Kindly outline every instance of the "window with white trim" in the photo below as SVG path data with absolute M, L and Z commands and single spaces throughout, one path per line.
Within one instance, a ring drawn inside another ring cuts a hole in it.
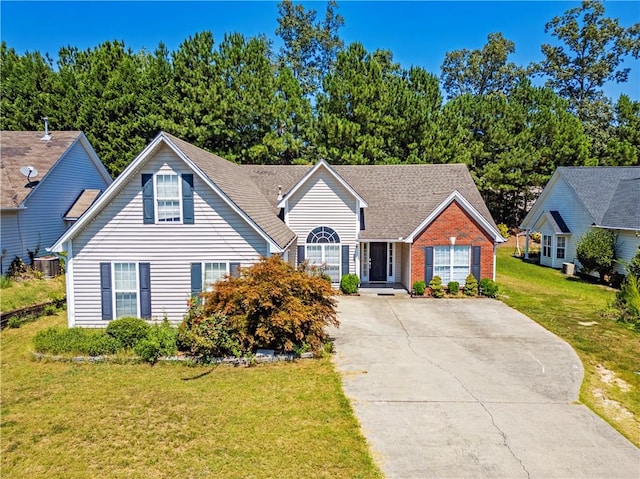
M 157 213 L 157 222 L 161 223 L 176 222 L 182 222 L 181 213 L 182 209 L 181 205 L 180 180 L 179 176 L 175 174 L 156 174 L 156 191 Z
M 470 273 L 471 257 L 471 246 L 451 245 L 447 246 L 434 246 L 434 275 L 441 276 L 444 285 L 451 281 L 455 281 L 461 284 L 465 284 L 466 278 Z
M 565 258 L 566 250 L 566 237 L 561 236 L 557 237 L 556 253 L 556 257 L 559 259 L 563 259 Z
M 542 255 L 546 257 L 551 257 L 551 251 L 552 237 L 549 235 L 543 235 L 543 248 Z
M 208 292 L 212 291 L 214 283 L 224 278 L 224 276 L 228 274 L 228 263 L 224 262 L 213 262 L 209 263 L 204 263 L 203 276 L 203 290 Z
M 341 259 L 340 252 L 340 239 L 337 233 L 331 228 L 324 226 L 313 229 L 309 234 L 306 243 L 306 252 L 305 257 L 311 265 L 321 266 L 324 270 L 324 273 L 330 276 L 332 282 L 336 283 L 340 282 Z
M 114 276 L 115 318 L 130 317 L 139 317 L 138 306 L 138 290 L 137 267 L 137 263 L 114 263 Z

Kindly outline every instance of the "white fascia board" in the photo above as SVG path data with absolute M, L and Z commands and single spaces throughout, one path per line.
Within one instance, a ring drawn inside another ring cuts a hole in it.
M 114 196 L 118 194 L 121 188 L 129 179 L 129 178 L 150 155 L 165 139 L 161 132 L 151 143 L 149 143 L 145 148 L 123 171 L 98 198 L 80 218 L 47 250 L 53 252 L 60 252 L 64 251 L 64 243 L 74 238 L 78 231 L 91 221 L 95 216 Z
M 368 207 L 368 205 L 364 199 L 337 173 L 335 171 L 324 159 L 320 159 L 313 168 L 306 173 L 286 194 L 284 198 L 278 202 L 277 207 L 281 208 L 284 207 L 286 199 L 296 192 L 302 185 L 322 167 L 326 169 L 332 176 L 360 202 L 360 206 L 364 208 Z
M 422 231 L 443 211 L 455 200 L 460 204 L 467 213 L 471 215 L 473 219 L 477 221 L 486 232 L 491 234 L 495 242 L 501 243 L 506 241 L 498 231 L 471 205 L 458 190 L 454 190 L 445 200 L 441 202 L 438 206 L 404 241 L 408 243 L 412 243 L 417 235 Z

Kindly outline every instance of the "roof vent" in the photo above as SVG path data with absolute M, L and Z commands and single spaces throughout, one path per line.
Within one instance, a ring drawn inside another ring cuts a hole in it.
M 49 118 L 45 117 L 42 119 L 44 120 L 45 132 L 44 136 L 40 139 L 43 141 L 47 141 L 51 140 L 51 135 L 49 134 L 48 125 L 48 119 Z
M 282 186 L 280 185 L 278 185 L 278 193 L 277 200 L 278 202 L 282 200 L 283 199 L 282 190 Z

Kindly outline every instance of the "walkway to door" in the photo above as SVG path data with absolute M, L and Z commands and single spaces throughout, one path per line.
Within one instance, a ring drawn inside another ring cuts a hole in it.
M 341 328 L 329 331 L 335 339 L 335 363 L 342 374 L 345 393 L 350 399 L 377 462 L 388 479 L 419 479 L 431 477 L 516 478 L 639 478 L 640 450 L 577 400 L 583 372 L 579 358 L 567 344 L 528 318 L 498 301 L 487 299 L 412 299 L 406 296 L 383 297 L 363 295 L 359 297 L 340 297 L 338 309 Z

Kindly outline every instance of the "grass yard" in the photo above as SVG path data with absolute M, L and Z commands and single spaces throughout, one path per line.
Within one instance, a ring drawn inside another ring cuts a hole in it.
M 21 478 L 213 478 L 376 478 L 382 476 L 374 464 L 349 404 L 342 391 L 340 379 L 328 359 L 299 361 L 295 363 L 257 366 L 252 368 L 189 366 L 178 364 L 139 365 L 38 362 L 30 354 L 32 337 L 39 330 L 67 322 L 63 312 L 16 329 L 4 330 L 1 335 L 1 478 Z
M 12 280 L 5 283 L 0 291 L 0 311 L 4 312 L 41 303 L 45 303 L 52 300 L 64 298 L 65 294 L 65 276 L 63 275 L 50 279 L 37 279 L 25 281 L 16 281 Z
M 559 271 L 526 263 L 512 256 L 513 246 L 504 245 L 498 249 L 497 280 L 500 285 L 503 301 L 531 318 L 569 343 L 576 351 L 584 364 L 585 374 L 579 399 L 606 420 L 635 444 L 640 447 L 640 334 L 627 329 L 623 324 L 604 318 L 601 313 L 614 298 L 615 290 L 602 286 L 586 283 L 574 278 L 568 278 Z M 598 323 L 588 326 L 580 323 Z

